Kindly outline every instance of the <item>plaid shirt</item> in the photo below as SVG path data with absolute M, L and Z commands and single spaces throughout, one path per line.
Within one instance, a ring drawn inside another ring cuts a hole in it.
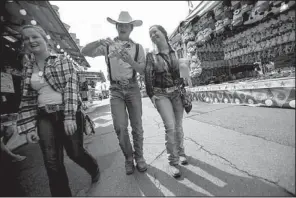
M 45 61 L 44 77 L 48 84 L 56 91 L 62 93 L 63 99 L 63 103 L 65 106 L 64 114 L 65 116 L 65 120 L 76 120 L 76 112 L 78 108 L 79 97 L 79 93 L 78 76 L 77 72 L 73 65 L 67 57 L 63 55 L 59 55 L 51 54 Z M 33 71 L 33 67 L 36 62 L 34 56 L 30 55 L 26 55 L 25 60 L 23 64 L 23 78 L 21 86 L 22 94 L 20 106 L 17 123 L 18 133 L 26 133 L 30 131 L 36 127 L 36 120 L 38 105 L 38 92 L 32 89 L 30 84 L 31 78 Z
M 151 98 L 154 94 L 153 87 L 163 88 L 167 88 L 182 84 L 183 80 L 180 76 L 178 61 L 174 50 L 170 47 L 170 51 L 168 55 L 159 52 L 155 53 L 148 53 L 146 57 L 145 78 L 146 89 L 147 95 Z M 166 63 L 168 62 L 169 64 Z

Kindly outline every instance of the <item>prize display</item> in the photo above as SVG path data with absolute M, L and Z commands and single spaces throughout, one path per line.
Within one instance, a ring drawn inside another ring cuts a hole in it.
M 197 87 L 204 86 L 210 86 L 210 84 L 235 83 L 252 82 L 252 81 L 277 79 L 282 78 L 295 77 L 295 1 L 223 1 L 207 13 L 192 20 L 190 24 L 185 27 L 181 27 L 181 41 L 176 43 L 172 46 L 178 49 L 183 48 L 183 55 L 191 60 L 190 68 L 191 68 L 190 74 L 193 86 Z

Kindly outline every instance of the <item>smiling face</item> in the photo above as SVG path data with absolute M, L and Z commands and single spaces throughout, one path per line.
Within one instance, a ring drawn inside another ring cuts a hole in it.
M 150 27 L 149 35 L 150 33 L 150 37 L 153 43 L 157 44 L 159 43 L 166 42 L 166 39 L 164 34 L 156 27 L 152 27 L 151 29 Z
M 132 24 L 128 24 L 118 23 L 116 26 L 118 33 L 119 38 L 123 38 L 125 39 L 129 38 L 130 35 L 133 29 L 133 25 Z
M 35 54 L 37 54 L 44 53 L 46 50 L 47 52 L 47 41 L 43 38 L 41 34 L 33 28 L 27 28 L 22 31 L 23 41 L 25 49 L 26 49 Z

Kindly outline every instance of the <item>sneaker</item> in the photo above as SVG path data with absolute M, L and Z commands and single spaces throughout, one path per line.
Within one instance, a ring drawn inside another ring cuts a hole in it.
M 95 183 L 99 181 L 100 177 L 100 172 L 99 167 L 93 176 L 92 174 L 92 183 Z
M 134 166 L 134 162 L 132 161 L 126 161 L 125 164 L 126 174 L 128 175 L 133 174 L 135 167 Z
M 182 165 L 188 165 L 188 161 L 186 156 L 180 156 L 179 158 Z
M 170 165 L 169 164 L 168 169 L 169 174 L 175 178 L 177 178 L 181 176 L 180 170 L 178 169 L 178 165 Z
M 145 172 L 147 169 L 147 165 L 145 161 L 144 160 L 142 161 L 138 161 L 136 166 L 139 172 Z

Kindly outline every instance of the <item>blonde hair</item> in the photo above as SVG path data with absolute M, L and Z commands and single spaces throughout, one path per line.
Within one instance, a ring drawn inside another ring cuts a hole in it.
M 23 31 L 26 29 L 30 28 L 35 30 L 35 31 L 39 33 L 46 42 L 48 45 L 49 43 L 49 41 L 47 37 L 47 33 L 45 31 L 41 26 L 37 25 L 24 25 L 20 27 L 20 33 L 22 36 L 22 40 L 24 40 L 23 35 L 24 35 Z M 48 48 L 51 46 L 47 45 Z M 21 51 L 25 51 L 23 50 L 25 49 L 21 50 Z M 24 47 L 23 45 L 22 48 Z
M 35 25 L 23 25 L 22 27 L 21 25 L 20 32 L 22 36 L 23 34 L 23 30 L 30 28 L 34 29 L 35 30 L 42 36 L 44 40 L 48 43 L 48 40 L 47 35 L 45 31 L 41 26 Z

